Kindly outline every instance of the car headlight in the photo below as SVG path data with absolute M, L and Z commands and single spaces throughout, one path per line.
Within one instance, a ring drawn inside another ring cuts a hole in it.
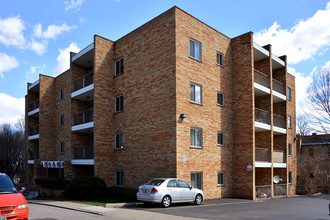
M 18 205 L 18 209 L 21 209 L 28 208 L 28 204 L 21 204 L 23 205 Z

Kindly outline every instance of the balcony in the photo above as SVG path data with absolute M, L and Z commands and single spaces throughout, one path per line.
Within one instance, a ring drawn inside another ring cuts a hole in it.
M 94 43 L 92 43 L 86 47 L 76 54 L 72 56 L 72 57 L 71 61 L 76 64 L 86 67 L 90 67 L 93 66 L 94 58 Z
M 260 96 L 270 94 L 269 76 L 257 70 L 254 70 L 254 80 L 255 96 Z
M 274 184 L 274 197 L 288 196 L 287 195 L 287 185 L 286 183 L 284 184 Z
M 91 72 L 73 81 L 73 91 L 71 94 L 71 98 L 77 99 L 80 100 L 89 101 L 93 100 L 94 94 L 94 76 L 93 72 Z
M 90 147 L 73 147 L 73 160 L 71 161 L 72 165 L 94 165 L 94 151 L 93 147 L 89 146 Z
M 267 111 L 261 109 L 255 108 L 255 131 L 257 132 L 262 131 L 266 131 L 271 129 L 270 122 L 270 113 Z
M 264 185 L 260 186 L 255 186 L 256 199 L 257 198 L 261 199 L 266 198 L 271 198 L 271 185 Z
M 286 121 L 284 116 L 273 114 L 273 126 L 274 124 L 273 129 L 274 135 L 282 134 L 286 134 Z
M 93 118 L 94 114 L 93 113 L 93 109 L 89 109 L 89 110 L 84 111 L 73 115 L 73 122 L 72 131 L 83 132 L 88 133 L 92 133 L 93 131 L 94 123 Z
M 29 104 L 29 109 L 28 116 L 35 117 L 39 117 L 39 100 L 37 100 Z
M 35 140 L 39 139 L 39 126 L 35 126 L 30 128 L 29 129 L 29 133 L 28 140 Z
M 256 146 L 255 151 L 255 167 L 271 168 L 270 155 L 270 149 L 264 148 L 257 148 Z
M 39 92 L 40 88 L 40 80 L 38 80 L 33 83 L 28 83 L 28 91 Z
M 273 80 L 273 102 L 277 102 L 286 101 L 285 88 L 284 84 L 274 79 Z
M 39 150 L 32 150 L 34 151 L 29 151 L 28 165 L 29 164 L 34 164 L 34 160 L 37 160 L 41 159 L 39 157 Z
M 273 167 L 276 168 L 286 168 L 286 155 L 284 150 L 274 150 L 273 153 Z

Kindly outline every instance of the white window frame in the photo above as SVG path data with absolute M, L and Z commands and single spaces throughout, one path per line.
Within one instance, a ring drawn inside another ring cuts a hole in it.
M 222 52 L 221 54 L 218 50 L 217 52 L 217 57 L 216 55 L 217 60 L 216 61 L 218 66 L 223 67 L 224 67 L 224 56 Z M 218 58 L 219 56 L 219 60 Z
M 115 186 L 120 187 L 124 187 L 124 171 L 120 170 L 116 170 L 115 173 Z M 117 177 L 117 172 L 119 175 L 120 179 L 118 180 Z M 118 183 L 117 180 L 119 181 Z
M 217 185 L 220 186 L 224 186 L 225 184 L 224 172 L 218 172 L 217 177 Z M 219 176 L 220 178 L 222 174 L 222 181 L 223 181 L 221 184 L 221 177 L 219 180 Z
M 115 110 L 116 114 L 118 112 L 123 112 L 124 110 L 124 99 L 123 95 L 121 95 L 116 97 L 115 98 Z M 117 99 L 119 100 L 119 104 L 118 104 L 119 106 L 117 106 Z M 122 101 L 120 100 L 121 98 L 122 100 Z M 118 109 L 116 108 L 118 107 Z
M 202 105 L 202 86 L 198 84 L 192 83 L 190 83 L 189 90 L 190 97 L 189 98 L 190 102 L 197 104 Z M 199 87 L 200 89 L 200 102 L 196 101 L 196 87 Z M 193 92 L 194 92 L 193 97 L 194 100 L 192 100 L 192 96 L 191 92 L 192 92 L 191 88 L 192 86 L 194 87 Z
M 64 125 L 64 114 L 61 114 L 60 117 L 60 126 L 63 127 Z
M 194 148 L 202 148 L 203 144 L 203 130 L 201 128 L 191 127 L 190 128 L 190 146 Z M 198 142 L 200 142 L 200 146 L 198 145 L 196 145 L 198 141 L 197 138 L 198 138 L 197 131 L 200 131 L 201 135 L 200 136 L 201 140 Z M 191 138 L 192 134 L 191 136 L 192 133 L 192 129 L 194 133 L 194 141 L 195 145 L 192 145 L 192 136 Z
M 62 88 L 60 88 L 60 100 L 64 100 L 64 89 Z
M 220 146 L 225 146 L 225 137 L 224 132 L 219 131 L 217 134 L 217 145 Z M 219 135 L 222 135 L 222 143 L 219 143 Z
M 201 42 L 195 40 L 190 38 L 189 45 L 189 57 L 199 61 L 203 60 L 202 59 L 202 46 Z M 196 48 L 196 44 L 199 44 L 199 58 L 195 55 L 197 55 Z M 192 47 L 191 49 L 191 43 L 193 43 L 193 51 L 191 51 Z
M 115 62 L 115 76 L 118 76 L 123 74 L 124 72 L 124 62 L 123 58 L 119 58 L 121 59 L 117 59 Z M 122 67 L 122 71 L 120 73 L 120 67 Z M 117 64 L 118 62 L 119 69 L 118 69 Z M 117 72 L 118 71 L 118 74 Z
M 200 179 L 201 177 L 200 181 L 201 185 L 200 189 L 202 190 L 203 188 L 203 172 L 199 172 L 198 171 L 194 172 L 191 172 L 190 176 L 191 182 L 191 184 L 194 188 L 198 188 L 197 186 L 198 186 L 197 182 L 198 184 L 198 174 L 200 174 Z M 196 186 L 194 186 L 193 186 L 192 181 L 193 183 L 192 178 L 194 174 L 195 183 L 197 184 Z
M 217 105 L 220 106 L 224 106 L 224 93 L 219 91 L 217 93 Z
M 115 149 L 123 149 L 124 147 L 124 134 L 122 133 L 117 133 L 115 136 Z M 122 138 L 122 143 L 120 146 L 120 138 Z
M 60 144 L 60 153 L 64 153 L 64 141 L 61 141 Z

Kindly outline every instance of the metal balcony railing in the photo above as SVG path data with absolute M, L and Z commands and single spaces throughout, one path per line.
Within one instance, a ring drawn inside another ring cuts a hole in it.
M 255 186 L 256 190 L 255 188 L 256 192 L 255 190 L 256 194 L 256 198 L 270 198 L 271 196 L 271 185 L 263 185 L 261 186 Z
M 273 162 L 276 163 L 286 163 L 286 155 L 284 150 L 274 150 L 273 153 Z
M 87 74 L 75 80 L 74 79 L 73 86 L 73 91 L 76 91 L 90 85 L 94 83 L 94 77 L 93 72 L 91 72 Z
M 274 126 L 282 128 L 284 128 L 285 130 L 286 126 L 286 121 L 284 116 L 273 114 Z
M 285 88 L 284 84 L 274 79 L 273 80 L 273 90 L 275 90 L 275 91 L 280 93 L 284 95 L 285 95 Z
M 269 162 L 270 160 L 270 150 L 266 148 L 255 148 L 255 161 L 262 161 Z
M 37 100 L 29 104 L 29 111 L 32 111 L 38 108 L 39 108 L 39 100 Z
M 94 151 L 93 147 L 89 146 L 90 147 L 73 147 L 73 159 L 93 159 L 94 157 Z
M 39 126 L 36 126 L 29 128 L 29 136 L 31 136 L 39 134 Z
M 84 111 L 73 115 L 73 125 L 77 125 L 86 123 L 94 121 L 93 120 L 93 109 L 89 109 L 89 110 Z
M 259 84 L 268 88 L 270 88 L 269 81 L 269 76 L 268 76 L 265 74 L 257 70 L 254 70 L 254 81 Z
M 39 156 L 39 150 L 32 150 L 34 151 L 29 151 L 29 160 L 36 160 L 40 159 Z
M 274 184 L 274 195 L 275 197 L 280 196 L 286 196 L 287 194 L 287 184 Z
M 270 124 L 270 113 L 267 111 L 261 109 L 255 108 L 255 121 L 267 124 Z

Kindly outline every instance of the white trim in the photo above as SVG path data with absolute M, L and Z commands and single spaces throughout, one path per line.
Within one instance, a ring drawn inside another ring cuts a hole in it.
M 254 88 L 255 88 L 264 92 L 268 94 L 270 94 L 270 89 L 255 82 L 254 83 Z
M 259 51 L 267 56 L 269 56 L 269 54 L 270 54 L 268 50 L 267 50 L 261 46 L 254 42 L 253 43 L 253 47 Z
M 272 53 L 272 57 L 274 61 L 275 61 L 284 67 L 285 66 L 285 62 L 273 54 Z
M 33 110 L 29 112 L 28 111 L 28 116 L 34 115 L 35 114 L 39 112 L 39 108 Z
M 271 162 L 256 161 L 255 162 L 255 167 L 264 168 L 271 168 Z
M 273 126 L 273 131 L 276 132 L 284 134 L 288 133 L 287 132 L 287 130 L 286 129 L 275 126 Z
M 28 160 L 28 164 L 34 164 L 34 160 Z
M 91 50 L 94 49 L 94 43 L 92 43 L 86 47 L 72 57 L 72 62 L 73 62 L 80 57 Z
M 94 88 L 94 84 L 95 83 L 91 84 L 78 90 L 71 93 L 71 98 L 75 98 L 75 97 L 87 92 L 93 90 Z
M 287 164 L 285 163 L 273 163 L 273 167 L 276 168 L 286 168 L 287 166 Z
M 28 90 L 32 89 L 34 87 L 40 83 L 40 79 L 36 81 L 28 86 Z
M 273 91 L 273 95 L 283 100 L 284 101 L 286 101 L 286 96 L 274 90 Z
M 29 140 L 39 139 L 39 134 L 35 134 L 37 135 L 28 136 L 28 140 Z
M 255 121 L 255 127 L 256 127 L 267 130 L 271 130 L 271 126 L 268 124 L 263 123 Z
M 94 121 L 90 122 L 82 124 L 72 126 L 72 131 L 77 131 L 85 129 L 92 128 L 94 127 Z
M 71 159 L 71 164 L 74 165 L 94 165 L 94 159 L 73 159 L 72 161 Z

